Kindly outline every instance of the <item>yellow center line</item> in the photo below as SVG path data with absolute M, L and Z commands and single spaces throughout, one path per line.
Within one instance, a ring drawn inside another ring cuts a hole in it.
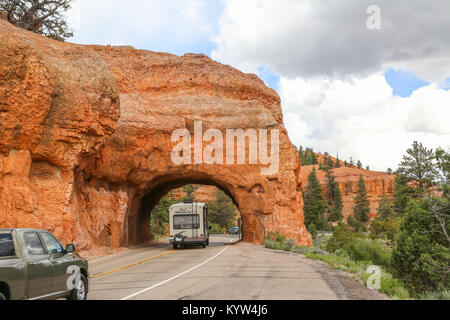
M 102 273 L 96 274 L 90 277 L 90 279 L 93 279 L 107 275 L 124 270 L 131 268 L 138 265 L 146 263 L 150 261 L 169 254 L 175 251 L 176 250 L 170 250 L 143 260 L 141 260 L 135 263 L 121 267 L 108 271 Z

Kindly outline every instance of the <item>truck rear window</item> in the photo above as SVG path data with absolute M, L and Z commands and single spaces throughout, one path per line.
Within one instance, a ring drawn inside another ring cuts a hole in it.
M 9 232 L 5 234 L 0 234 L 0 257 L 4 257 L 13 256 L 15 255 L 14 248 L 14 244 L 12 236 Z

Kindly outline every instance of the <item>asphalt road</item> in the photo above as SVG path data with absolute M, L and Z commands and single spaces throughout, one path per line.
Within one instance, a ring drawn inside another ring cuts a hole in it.
M 323 263 L 310 260 L 300 255 L 274 251 L 247 243 L 227 244 L 237 239 L 228 236 L 220 237 L 211 237 L 211 245 L 205 249 L 196 247 L 174 250 L 167 245 L 154 248 L 144 248 L 90 262 L 91 279 L 88 300 L 118 300 L 122 299 L 157 300 L 269 300 L 364 299 L 384 299 L 383 295 L 368 289 L 342 272 L 331 270 Z

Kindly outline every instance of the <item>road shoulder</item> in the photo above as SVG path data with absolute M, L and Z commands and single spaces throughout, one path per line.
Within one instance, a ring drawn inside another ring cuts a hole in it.
M 267 249 L 268 250 L 277 252 L 280 254 L 286 254 L 291 256 L 312 267 L 315 271 L 321 275 L 324 280 L 337 296 L 342 300 L 391 300 L 387 296 L 381 293 L 377 290 L 372 290 L 367 288 L 360 279 L 358 279 L 356 275 L 340 270 L 331 269 L 330 266 L 324 262 L 316 260 L 312 260 L 303 255 L 298 253 Z

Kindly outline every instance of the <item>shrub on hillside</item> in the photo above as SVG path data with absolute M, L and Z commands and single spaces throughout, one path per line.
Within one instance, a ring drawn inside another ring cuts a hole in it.
M 370 228 L 370 239 L 384 239 L 388 240 L 391 244 L 395 243 L 395 240 L 398 234 L 400 228 L 401 218 L 397 217 L 398 218 L 389 218 L 385 220 L 379 219 L 378 218 L 374 220 Z
M 347 222 L 350 227 L 352 227 L 355 232 L 366 232 L 367 230 L 367 229 L 363 223 L 354 219 L 350 214 L 347 219 Z
M 294 247 L 296 243 L 294 239 L 288 239 L 284 241 L 282 245 L 283 249 L 283 250 L 287 251 L 291 251 Z
M 308 233 L 309 232 L 313 238 L 317 235 L 318 231 L 314 223 L 312 223 L 307 226 Z
M 391 251 L 383 246 L 379 241 L 359 238 L 355 238 L 344 246 L 343 248 L 348 254 L 352 260 L 357 261 L 364 261 L 369 262 L 373 264 L 387 268 L 390 266 Z
M 442 228 L 436 221 L 436 217 L 433 213 L 434 208 L 431 208 L 429 203 L 425 199 L 419 201 L 411 200 L 405 210 L 405 215 L 400 228 L 396 246 L 393 251 L 392 258 L 392 263 L 394 272 L 394 276 L 402 280 L 406 287 L 414 292 L 419 293 L 450 290 L 450 269 L 449 265 L 450 257 L 450 247 Z M 436 199 L 436 201 L 443 201 L 441 216 L 449 215 L 448 202 L 444 199 Z M 446 233 L 450 235 L 450 226 L 446 225 Z
M 350 242 L 354 239 L 358 237 L 358 234 L 353 231 L 349 226 L 342 224 L 340 224 L 336 226 L 334 230 L 333 235 L 328 241 L 326 248 L 327 251 L 332 253 L 339 249 L 342 249 L 346 244 Z

